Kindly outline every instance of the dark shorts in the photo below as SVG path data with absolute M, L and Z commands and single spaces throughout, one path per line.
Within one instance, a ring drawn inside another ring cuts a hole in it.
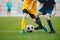
M 12 11 L 10 10 L 12 9 L 8 9 L 8 12 Z
M 49 14 L 51 15 L 53 10 L 54 9 L 46 9 L 42 8 L 38 10 L 43 13 L 42 14 L 42 15 Z
M 23 13 L 29 14 L 29 15 L 32 19 L 36 17 L 35 16 L 27 11 L 25 8 L 23 11 Z

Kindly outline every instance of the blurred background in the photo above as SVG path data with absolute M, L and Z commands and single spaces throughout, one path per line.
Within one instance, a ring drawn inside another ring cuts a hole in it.
M 0 40 L 60 40 L 60 0 L 55 0 L 57 4 L 57 14 L 53 17 L 51 17 L 52 22 L 55 30 L 56 30 L 56 34 L 49 34 L 45 32 L 43 31 L 45 30 L 41 30 L 35 31 L 31 33 L 26 32 L 25 34 L 20 34 L 21 26 L 22 17 L 21 17 L 23 13 L 22 14 L 22 10 L 23 2 L 20 0 L 0 0 Z M 26 25 L 31 24 L 35 27 L 38 25 L 34 23 L 30 17 L 28 17 L 27 20 Z M 49 31 L 50 31 L 49 27 L 45 19 L 45 17 L 40 17 L 43 24 L 47 26 L 48 30 Z M 39 7 L 39 2 L 38 5 L 37 9 L 39 9 L 40 5 Z M 11 10 L 11 11 L 10 12 L 10 10 Z M 55 17 L 56 16 L 58 17 Z
M 21 16 L 23 14 L 22 11 L 23 2 L 20 0 L 10 0 L 10 1 L 12 4 L 10 15 L 11 16 Z M 7 5 L 8 0 L 0 0 L 0 16 L 7 16 L 7 8 L 8 10 Z M 54 16 L 60 16 L 60 0 L 55 0 L 57 4 L 57 14 Z M 39 3 L 38 2 L 38 4 L 39 4 Z M 39 6 L 38 7 L 39 9 Z

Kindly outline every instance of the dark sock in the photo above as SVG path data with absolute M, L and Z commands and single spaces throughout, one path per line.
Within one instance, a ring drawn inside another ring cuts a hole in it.
M 53 26 L 51 20 L 49 20 L 47 21 L 51 31 L 55 30 L 53 28 Z
M 36 17 L 36 22 L 39 26 L 41 29 L 43 27 L 41 21 L 39 17 L 37 19 Z

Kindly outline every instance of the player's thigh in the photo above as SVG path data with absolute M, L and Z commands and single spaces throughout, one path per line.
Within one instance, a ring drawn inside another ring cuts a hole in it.
M 23 19 L 27 19 L 26 18 L 28 14 L 28 12 L 25 8 L 23 11 Z
M 45 11 L 44 8 L 40 8 L 42 9 L 39 9 L 36 15 L 35 16 L 35 17 L 39 17 L 41 14 L 42 16 Z
M 26 19 L 28 14 L 26 13 L 24 13 L 22 17 L 24 19 Z
M 52 10 L 46 10 L 46 20 L 50 20 L 51 14 L 52 14 Z
M 38 11 L 35 15 L 36 19 L 37 18 L 41 15 L 42 15 L 42 12 Z
M 35 15 L 30 13 L 29 14 L 29 15 L 32 19 L 35 18 Z
M 29 13 L 30 17 L 32 18 L 33 22 L 36 22 L 36 19 L 34 14 Z

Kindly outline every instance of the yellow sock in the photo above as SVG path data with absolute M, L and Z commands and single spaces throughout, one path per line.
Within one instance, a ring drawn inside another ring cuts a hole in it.
M 24 30 L 25 30 L 26 20 L 22 20 L 21 29 Z

